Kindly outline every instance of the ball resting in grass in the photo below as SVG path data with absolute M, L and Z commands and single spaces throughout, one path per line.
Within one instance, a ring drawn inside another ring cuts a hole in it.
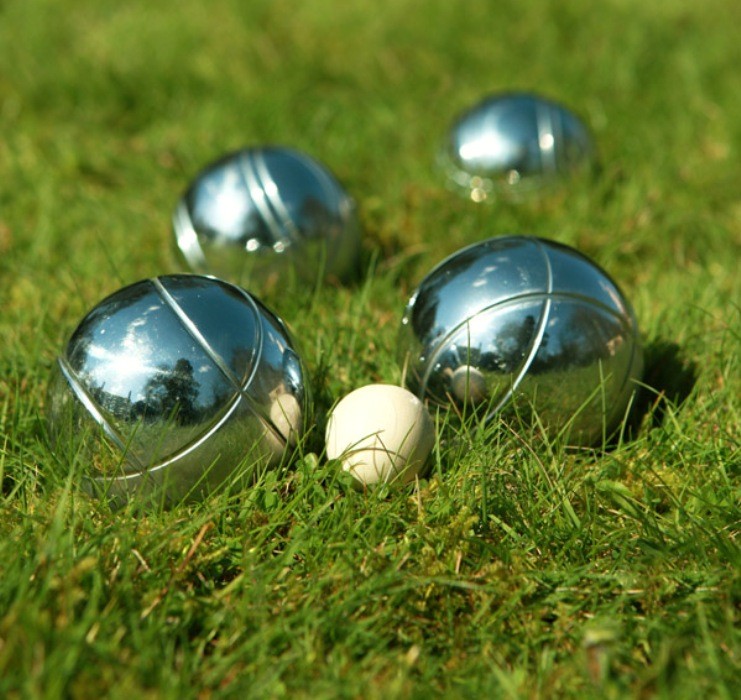
M 257 289 L 283 282 L 289 277 L 312 284 L 321 278 L 346 280 L 356 272 L 360 247 L 358 222 L 354 202 L 329 170 L 313 158 L 289 148 L 273 146 L 247 148 L 227 155 L 204 168 L 191 183 L 177 205 L 173 217 L 173 227 L 177 244 L 189 266 L 195 272 L 213 274 L 229 281 Z
M 455 187 L 477 202 L 487 200 L 492 194 L 503 193 L 512 195 L 538 188 L 546 184 L 588 169 L 594 158 L 594 148 L 590 134 L 582 121 L 562 105 L 530 93 L 506 93 L 487 97 L 459 116 L 449 130 L 440 157 L 443 168 Z
M 84 445 L 87 463 L 86 485 L 120 503 L 133 496 L 173 502 L 188 496 L 197 498 L 236 475 L 247 476 L 260 469 L 276 465 L 299 437 L 308 411 L 304 368 L 283 322 L 254 297 L 237 287 L 217 279 L 195 275 L 172 275 L 145 280 L 122 289 L 100 302 L 79 324 L 59 358 L 50 390 L 50 433 L 60 454 L 82 432 L 90 435 Z
M 554 242 L 527 236 L 513 236 L 490 239 L 464 248 L 443 261 L 426 276 L 407 304 L 401 327 L 399 346 L 406 384 L 417 395 L 439 404 L 473 405 L 487 421 L 507 407 L 529 414 L 552 434 L 564 429 L 572 443 L 591 445 L 613 431 L 624 416 L 642 370 L 642 353 L 635 315 L 623 294 L 606 272 L 576 250 Z
M 432 419 L 423 403 L 409 391 L 399 386 L 375 384 L 359 388 L 341 399 L 330 413 L 326 430 L 326 448 L 328 458 L 340 460 L 343 469 L 354 477 L 358 486 L 372 486 L 379 483 L 407 484 L 422 472 L 434 442 L 435 431 Z

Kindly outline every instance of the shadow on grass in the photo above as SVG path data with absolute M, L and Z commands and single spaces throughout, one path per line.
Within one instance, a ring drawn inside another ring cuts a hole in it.
M 682 357 L 681 348 L 677 343 L 657 339 L 644 347 L 645 367 L 642 380 L 643 386 L 637 394 L 628 422 L 629 435 L 634 435 L 648 416 L 651 428 L 659 427 L 663 421 L 668 405 L 679 407 L 689 396 L 697 380 L 697 364 Z

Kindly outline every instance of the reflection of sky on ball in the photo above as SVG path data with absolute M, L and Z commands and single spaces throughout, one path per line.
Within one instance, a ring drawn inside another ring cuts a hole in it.
M 520 147 L 509 139 L 504 139 L 499 132 L 494 128 L 485 132 L 479 137 L 470 141 L 460 144 L 458 151 L 460 158 L 472 167 L 492 167 L 492 163 L 496 164 L 505 163 L 518 157 Z
M 88 358 L 94 361 L 89 368 L 95 385 L 106 393 L 125 398 L 133 402 L 145 399 L 153 378 L 170 373 L 180 360 L 188 361 L 199 384 L 212 389 L 198 393 L 197 403 L 202 406 L 208 405 L 218 391 L 223 391 L 225 379 L 203 351 L 194 341 L 171 311 L 159 303 L 153 303 L 142 309 L 136 306 L 119 310 L 120 317 L 131 315 L 131 319 L 121 324 L 104 324 L 92 339 L 87 352 Z
M 472 288 L 482 287 L 488 283 L 488 275 L 493 272 L 496 271 L 497 267 L 496 265 L 489 265 L 483 269 L 481 273 L 471 284 Z
M 205 220 L 222 235 L 238 240 L 244 234 L 244 223 L 251 213 L 252 208 L 240 169 L 235 165 L 224 168 L 222 177 L 209 179 L 202 193 L 198 193 L 197 208 L 201 216 Z
M 168 374 L 171 368 L 167 368 L 150 363 L 154 350 L 145 343 L 137 342 L 134 338 L 126 339 L 131 341 L 123 348 L 134 351 L 119 353 L 98 345 L 92 345 L 89 351 L 90 357 L 99 360 L 96 373 L 96 379 L 102 383 L 101 388 L 109 393 L 125 397 L 129 396 L 132 401 L 144 399 L 146 386 L 154 376 Z M 206 374 L 214 368 L 204 363 L 194 368 L 195 374 Z
M 153 374 L 161 372 L 156 366 L 143 363 L 145 362 L 140 350 L 138 354 L 132 354 L 113 352 L 106 348 L 98 345 L 92 345 L 89 350 L 89 356 L 99 361 L 96 377 L 102 383 L 102 387 L 108 392 L 118 395 L 125 395 L 131 392 L 134 399 L 141 398 L 141 389 Z
M 452 175 L 453 179 L 466 187 L 476 188 L 492 185 L 492 181 L 515 183 L 523 176 L 550 175 L 576 167 L 588 160 L 591 149 L 591 140 L 585 126 L 572 114 L 562 106 L 531 94 L 518 93 L 490 96 L 461 115 L 454 123 L 449 133 L 449 154 L 459 171 Z
M 468 324 L 489 323 L 482 319 L 477 322 L 476 317 L 485 310 L 511 298 L 515 294 L 525 295 L 546 292 L 548 288 L 548 270 L 545 264 L 536 266 L 523 264 L 521 256 L 515 256 L 496 250 L 493 255 L 471 259 L 468 263 L 452 268 L 450 274 L 438 274 L 421 296 L 428 294 L 436 301 L 435 315 L 437 320 L 438 336 L 442 336 L 447 330 L 456 325 L 455 319 L 468 319 Z M 446 291 L 445 295 L 436 295 L 436 287 L 444 283 Z M 418 300 L 414 303 L 421 309 L 424 305 Z

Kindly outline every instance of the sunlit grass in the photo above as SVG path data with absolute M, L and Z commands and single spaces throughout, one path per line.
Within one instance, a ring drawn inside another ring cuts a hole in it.
M 0 695 L 7 697 L 653 697 L 735 697 L 739 695 L 739 420 L 741 327 L 740 78 L 739 5 L 731 0 L 640 2 L 491 3 L 322 1 L 97 3 L 0 1 L 0 502 Z M 264 296 L 292 327 L 310 371 L 316 422 L 287 467 L 262 475 L 250 489 L 235 484 L 202 502 L 165 509 L 133 503 L 117 510 L 81 490 L 82 450 L 50 450 L 46 424 L 46 393 L 55 357 L 78 320 L 102 297 L 140 278 L 184 269 L 171 241 L 170 216 L 178 197 L 199 168 L 227 150 L 254 143 L 281 143 L 304 150 L 329 165 L 358 201 L 364 232 L 362 272 L 353 284 Z M 344 394 L 368 382 L 401 382 L 396 338 L 404 304 L 425 271 L 462 245 L 506 232 L 540 235 L 577 247 L 610 272 L 635 306 L 646 349 L 645 387 L 619 437 L 597 450 L 575 450 L 515 417 L 481 427 L 470 415 L 437 411 L 438 435 L 427 476 L 413 488 L 358 491 L 322 452 L 327 410 Z M 449 191 L 435 167 L 438 144 L 452 116 L 491 90 L 533 89 L 568 104 L 591 125 L 599 148 L 600 171 L 540 196 L 477 206 Z

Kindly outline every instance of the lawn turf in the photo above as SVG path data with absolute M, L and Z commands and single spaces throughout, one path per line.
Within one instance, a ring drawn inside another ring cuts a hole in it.
M 322 0 L 102 1 L 0 0 L 0 526 L 0 696 L 12 698 L 447 697 L 739 697 L 739 581 L 741 259 L 741 6 L 736 0 L 578 1 Z M 104 296 L 143 277 L 185 270 L 172 245 L 169 219 L 175 202 L 196 171 L 226 151 L 263 142 L 294 146 L 327 163 L 357 200 L 364 230 L 362 273 L 354 284 L 263 295 L 299 337 L 312 380 L 317 422 L 287 470 L 267 474 L 254 486 L 160 512 L 132 506 L 116 512 L 78 489 L 83 463 L 49 448 L 45 422 L 46 388 L 55 357 L 81 316 Z M 484 427 L 442 411 L 429 477 L 417 489 L 356 493 L 322 454 L 321 430 L 328 409 L 342 394 L 369 382 L 400 382 L 396 341 L 403 305 L 428 268 L 464 244 L 508 232 L 541 235 L 576 247 L 610 271 L 633 302 L 645 338 L 647 387 L 630 434 L 607 450 L 576 452 L 505 422 Z M 599 148 L 599 172 L 525 199 L 476 205 L 451 193 L 436 166 L 436 152 L 452 117 L 487 93 L 513 89 L 533 90 L 571 106 L 590 125 Z

